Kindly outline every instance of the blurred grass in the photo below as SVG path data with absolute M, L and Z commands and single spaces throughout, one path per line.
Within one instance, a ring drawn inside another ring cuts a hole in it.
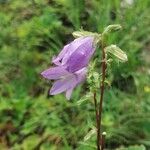
M 95 149 L 95 135 L 85 142 L 84 139 L 85 135 L 92 129 L 95 124 L 94 112 L 92 100 L 87 101 L 78 106 L 77 101 L 89 90 L 86 88 L 77 88 L 73 95 L 71 102 L 67 102 L 63 94 L 54 97 L 47 94 L 50 86 L 48 82 L 40 78 L 40 72 L 50 66 L 52 56 L 57 54 L 64 45 L 73 39 L 71 32 L 75 30 L 83 29 L 97 32 L 101 32 L 107 25 L 116 23 L 123 25 L 123 30 L 118 33 L 112 34 L 107 43 L 118 43 L 121 48 L 127 52 L 129 60 L 127 63 L 116 65 L 116 62 L 112 66 L 112 73 L 110 77 L 112 84 L 111 88 L 107 87 L 104 102 L 103 127 L 107 134 L 107 149 L 115 149 L 123 146 L 127 147 L 130 145 L 144 145 L 146 149 L 150 149 L 150 117 L 149 113 L 150 109 L 150 62 L 148 57 L 150 49 L 150 8 L 150 0 L 135 0 L 132 5 L 126 4 L 122 5 L 121 0 L 94 0 L 90 1 L 86 0 L 13 0 L 0 0 L 0 71 L 0 149 L 4 150 L 9 149 L 18 150 L 22 149 L 26 150 L 39 149 L 45 150 L 50 149 L 54 150 L 58 149 L 67 150 L 71 149 L 88 150 Z M 99 56 L 99 51 L 96 51 L 95 57 Z M 139 149 L 143 150 L 143 146 L 139 146 Z M 129 149 L 138 149 L 135 147 Z

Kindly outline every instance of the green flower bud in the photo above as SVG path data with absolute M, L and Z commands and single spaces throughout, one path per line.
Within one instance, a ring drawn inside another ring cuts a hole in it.
M 122 29 L 122 26 L 118 24 L 113 24 L 115 25 L 110 25 L 105 28 L 103 33 L 104 34 L 102 35 L 107 34 L 111 32 L 117 31 Z
M 119 61 L 124 62 L 126 62 L 128 59 L 126 53 L 121 50 L 120 48 L 115 45 L 111 45 L 105 48 L 106 53 L 109 53 L 113 55 L 119 59 Z

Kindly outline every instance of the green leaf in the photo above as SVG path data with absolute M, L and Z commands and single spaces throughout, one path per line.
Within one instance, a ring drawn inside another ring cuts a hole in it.
M 126 53 L 121 50 L 120 48 L 115 45 L 111 45 L 105 48 L 106 53 L 109 53 L 113 55 L 118 58 L 118 60 L 122 62 L 126 62 L 128 59 Z
M 120 148 L 116 150 L 146 150 L 145 146 L 141 145 L 139 146 L 130 146 L 126 148 Z
M 103 33 L 104 34 L 102 35 L 107 34 L 111 32 L 117 31 L 122 29 L 122 26 L 118 24 L 113 24 L 115 25 L 110 25 L 105 28 Z

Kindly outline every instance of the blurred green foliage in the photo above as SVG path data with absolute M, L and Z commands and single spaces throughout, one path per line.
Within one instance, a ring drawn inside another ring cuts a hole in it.
M 65 150 L 75 149 L 82 150 L 90 150 L 95 149 L 95 142 L 96 136 L 92 135 L 88 140 L 84 141 L 84 137 L 92 130 L 95 124 L 94 109 L 92 99 L 79 105 L 77 103 L 82 96 L 88 92 L 85 84 L 81 87 L 77 88 L 73 95 L 72 101 L 67 102 L 64 95 L 48 96 L 49 83 L 40 77 L 40 72 L 51 65 L 50 59 L 59 52 L 63 45 L 67 43 L 73 39 L 71 35 L 72 31 L 82 28 L 89 31 L 100 32 L 108 25 L 117 23 L 123 25 L 123 30 L 110 36 L 108 40 L 109 44 L 117 42 L 121 48 L 126 51 L 129 61 L 124 64 L 119 64 L 114 63 L 112 67 L 110 79 L 112 83 L 112 87 L 106 87 L 105 99 L 104 100 L 103 127 L 107 134 L 106 145 L 107 149 L 132 150 L 138 150 L 150 149 L 150 69 L 150 61 L 149 56 L 150 52 L 150 8 L 150 0 L 136 0 L 131 4 L 125 3 L 125 0 L 45 0 L 0 0 L 0 93 L 0 149 L 5 150 L 9 149 L 16 150 L 24 149 L 25 150 L 54 150 L 58 149 Z M 98 49 L 94 57 L 97 58 L 100 53 Z

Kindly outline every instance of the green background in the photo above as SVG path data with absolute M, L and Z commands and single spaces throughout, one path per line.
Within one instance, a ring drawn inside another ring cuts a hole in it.
M 70 150 L 74 149 L 81 150 L 92 150 L 96 149 L 95 145 L 96 138 L 95 134 L 90 135 L 91 131 L 95 125 L 94 106 L 92 99 L 85 101 L 79 106 L 77 102 L 89 91 L 85 84 L 77 88 L 73 93 L 71 101 L 67 101 L 64 95 L 60 94 L 56 96 L 49 96 L 48 91 L 52 84 L 48 81 L 44 80 L 40 75 L 42 71 L 51 66 L 51 60 L 53 56 L 58 54 L 63 45 L 73 40 L 71 33 L 82 28 L 94 32 L 102 32 L 104 28 L 110 24 L 122 24 L 123 30 L 117 33 L 114 33 L 109 36 L 108 43 L 116 44 L 127 53 L 129 59 L 127 63 L 121 64 L 113 64 L 110 77 L 112 83 L 111 87 L 107 87 L 105 93 L 103 115 L 102 120 L 103 130 L 107 132 L 106 141 L 106 148 L 109 150 L 117 149 L 118 150 L 139 150 L 150 149 L 150 54 L 150 0 L 134 0 L 132 4 L 127 3 L 127 0 L 0 0 L 0 150 Z M 100 48 L 96 51 L 95 58 L 100 52 Z

